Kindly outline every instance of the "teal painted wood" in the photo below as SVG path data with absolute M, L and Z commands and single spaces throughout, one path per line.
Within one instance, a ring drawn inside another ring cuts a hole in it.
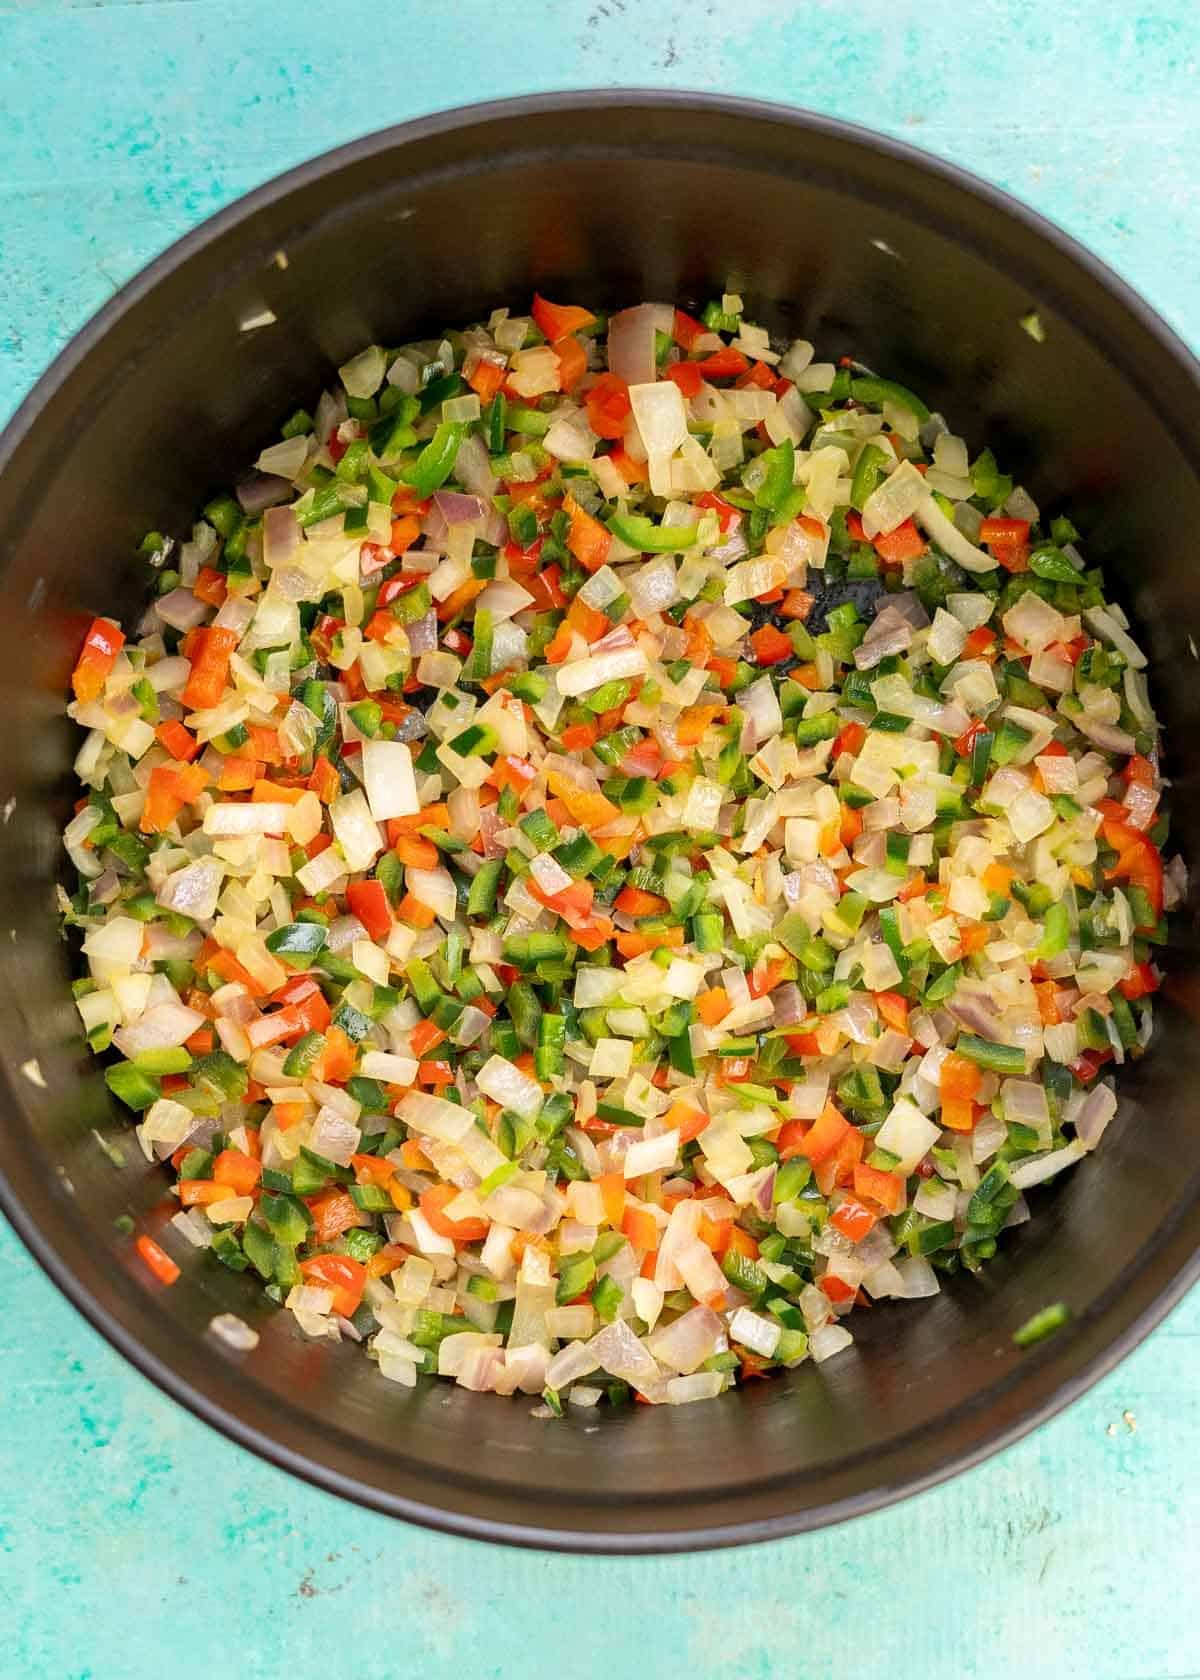
M 248 1680 L 300 1673 L 419 1673 L 433 1680 L 542 1674 L 563 1660 L 576 1680 L 609 1680 L 634 1660 L 644 1680 L 691 1674 L 819 1680 L 901 1663 L 913 1673 L 1099 1680 L 1197 1680 L 1200 1637 L 1190 1599 L 1200 1550 L 1200 1296 L 1193 1295 L 1147 1345 L 1063 1417 L 974 1473 L 889 1513 L 789 1543 L 691 1559 L 586 1561 L 492 1550 L 389 1523 L 301 1486 L 211 1434 L 128 1369 L 51 1289 L 10 1234 L 1 1229 L 0 1672 L 17 1680 L 205 1680 L 229 1665 Z M 558 86 L 610 83 L 694 86 L 786 99 L 874 125 L 976 169 L 1057 219 L 1130 278 L 1187 337 L 1200 344 L 1200 193 L 1196 185 L 1198 25 L 1192 0 L 1149 0 L 1141 16 L 1091 0 L 1064 9 L 1018 0 L 958 4 L 943 27 L 918 0 L 818 0 L 792 8 L 776 0 L 529 0 L 516 6 L 301 1 L 251 8 L 228 0 L 98 5 L 0 0 L 0 418 L 109 291 L 194 222 L 283 167 L 374 126 L 464 100 Z

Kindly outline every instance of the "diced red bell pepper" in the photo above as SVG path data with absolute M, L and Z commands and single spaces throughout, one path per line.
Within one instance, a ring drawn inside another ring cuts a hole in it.
M 595 888 L 591 881 L 577 881 L 555 893 L 546 893 L 531 879 L 527 884 L 530 892 L 537 900 L 559 915 L 574 929 L 585 931 L 590 923 Z
M 599 376 L 585 395 L 584 406 L 589 426 L 597 436 L 616 441 L 624 436 L 631 412 L 631 405 L 626 382 L 613 373 L 605 373 Z
M 1114 1058 L 1111 1049 L 1097 1051 L 1089 1049 L 1082 1052 L 1075 1062 L 1071 1063 L 1071 1069 L 1076 1078 L 1085 1085 L 1095 1079 L 1101 1068 Z
M 751 635 L 750 640 L 756 662 L 761 665 L 772 665 L 781 663 L 795 656 L 795 650 L 790 638 L 771 624 L 765 624 Z
M 348 1229 L 371 1223 L 371 1216 L 359 1209 L 346 1191 L 338 1187 L 304 1200 L 314 1221 L 312 1239 L 321 1245 L 331 1244 Z
M 963 659 L 973 659 L 986 658 L 994 652 L 996 643 L 996 633 L 986 625 L 978 627 L 970 632 L 964 643 L 961 655 Z
M 330 1290 L 333 1296 L 332 1311 L 344 1318 L 352 1318 L 361 1303 L 367 1277 L 366 1267 L 349 1256 L 331 1253 L 310 1257 L 300 1262 L 300 1270 L 307 1284 Z
M 361 922 L 372 940 L 379 942 L 387 938 L 393 925 L 393 919 L 385 888 L 377 878 L 349 882 L 345 894 L 348 912 Z
M 690 352 L 699 338 L 707 335 L 710 330 L 699 320 L 676 308 L 674 312 L 672 336 L 677 344 L 686 351 Z
M 696 364 L 706 379 L 723 378 L 735 378 L 748 370 L 750 363 L 742 352 L 730 347 L 726 347 L 721 350 L 706 357 Z
M 1027 543 L 1029 537 L 1030 525 L 1029 521 L 1010 517 L 989 517 L 982 520 L 979 532 L 979 541 L 986 546 Z
M 696 505 L 716 513 L 722 535 L 727 533 L 731 526 L 737 525 L 741 519 L 741 511 L 714 491 L 705 491 L 694 499 Z
M 874 999 L 880 1016 L 887 1026 L 893 1030 L 902 1033 L 908 1033 L 909 1003 L 902 995 L 893 991 L 882 991 L 874 994 Z
M 926 545 L 924 538 L 911 517 L 888 533 L 878 535 L 874 540 L 875 551 L 886 565 L 898 566 L 925 553 Z
M 677 386 L 685 399 L 690 400 L 698 395 L 704 382 L 703 376 L 697 363 L 685 361 L 668 364 L 665 370 L 666 377 Z
M 830 1224 L 851 1242 L 859 1242 L 872 1230 L 879 1216 L 857 1199 L 847 1196 L 830 1215 Z
M 1107 815 L 1102 820 L 1101 828 L 1105 843 L 1118 854 L 1116 866 L 1106 871 L 1107 880 L 1126 880 L 1145 891 L 1156 918 L 1161 917 L 1163 906 L 1163 866 L 1160 853 L 1146 835 L 1126 822 Z
M 976 719 L 972 721 L 968 727 L 954 742 L 954 749 L 957 755 L 966 758 L 971 757 L 977 737 L 986 731 L 986 725 L 980 720 Z
M 857 722 L 849 722 L 843 727 L 835 738 L 830 758 L 830 763 L 835 764 L 840 756 L 846 752 L 856 757 L 861 750 L 867 733 L 864 725 Z
M 1127 1000 L 1134 1001 L 1152 994 L 1158 990 L 1161 984 L 1161 978 L 1151 963 L 1147 961 L 1134 964 L 1129 973 L 1119 984 L 1119 989 Z

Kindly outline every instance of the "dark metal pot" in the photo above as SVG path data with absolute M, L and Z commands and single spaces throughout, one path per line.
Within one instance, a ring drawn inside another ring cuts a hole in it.
M 398 1516 L 488 1539 L 607 1552 L 670 1550 L 776 1537 L 867 1511 L 979 1461 L 1073 1399 L 1149 1331 L 1196 1277 L 1200 1213 L 1200 1052 L 1192 924 L 1183 915 L 1153 1055 L 1122 1077 L 1123 1107 L 1099 1154 L 1050 1191 L 981 1279 L 957 1278 L 937 1300 L 855 1314 L 856 1350 L 704 1405 L 532 1419 L 529 1399 L 502 1400 L 431 1382 L 408 1393 L 380 1379 L 355 1347 L 305 1342 L 254 1281 L 199 1255 L 169 1292 L 154 1285 L 113 1225 L 119 1214 L 165 1218 L 164 1179 L 125 1137 L 126 1168 L 116 1171 L 91 1135 L 126 1133 L 80 1038 L 52 899 L 78 735 L 62 716 L 65 682 L 88 614 L 136 611 L 144 579 L 132 552 L 148 527 L 184 532 L 201 497 L 227 482 L 350 352 L 528 300 L 535 283 L 552 296 L 613 304 L 651 297 L 696 304 L 736 275 L 771 328 L 813 338 L 825 357 L 851 353 L 923 392 L 974 445 L 991 440 L 1044 506 L 1069 506 L 1152 652 L 1180 839 L 1199 833 L 1200 692 L 1194 644 L 1200 390 L 1192 357 L 1134 294 L 1055 229 L 977 181 L 898 145 L 801 112 L 684 94 L 606 92 L 530 99 L 434 117 L 356 142 L 259 189 L 175 245 L 110 301 L 40 381 L 0 441 L 0 709 L 7 720 L 0 774 L 0 1016 L 5 1115 L 0 1135 L 0 1205 L 46 1270 L 97 1328 L 162 1388 L 237 1441 L 321 1486 Z M 1062 1298 L 1075 1308 L 1071 1326 L 1030 1353 L 1015 1350 L 1010 1333 L 1037 1308 Z M 254 1354 L 232 1354 L 206 1330 L 218 1311 L 234 1311 L 263 1332 Z M 1046 331 L 1039 344 L 1018 323 L 1034 307 Z M 268 308 L 276 324 L 239 330 Z

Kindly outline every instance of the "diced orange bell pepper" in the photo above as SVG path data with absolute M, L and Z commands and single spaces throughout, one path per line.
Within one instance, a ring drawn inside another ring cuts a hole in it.
M 758 1259 L 760 1252 L 759 1242 L 749 1233 L 736 1223 L 730 1229 L 726 1249 L 727 1253 L 737 1253 L 748 1259 L 754 1260 Z
M 533 299 L 531 313 L 534 321 L 547 340 L 557 348 L 556 341 L 568 334 L 577 332 L 595 324 L 596 315 L 580 306 L 555 304 L 535 293 Z
M 238 1196 L 250 1195 L 257 1187 L 262 1173 L 261 1162 L 236 1149 L 228 1148 L 218 1154 L 213 1164 L 212 1177 L 216 1183 L 226 1185 Z
M 910 517 L 890 532 L 877 536 L 874 540 L 874 549 L 886 566 L 898 566 L 925 553 L 927 543 Z
M 751 635 L 750 639 L 755 661 L 760 665 L 772 665 L 781 663 L 795 656 L 795 650 L 790 638 L 771 624 L 765 624 Z
M 163 832 L 173 823 L 185 806 L 193 803 L 209 782 L 208 774 L 198 765 L 168 765 L 156 766 L 152 769 L 139 826 L 143 833 Z
M 901 1175 L 872 1167 L 860 1161 L 853 1169 L 853 1184 L 856 1195 L 868 1202 L 875 1202 L 890 1214 L 898 1211 L 904 1198 L 905 1182 Z
M 340 1027 L 330 1025 L 325 1032 L 326 1042 L 319 1059 L 320 1077 L 324 1083 L 344 1083 L 352 1074 L 357 1062 L 357 1053 L 354 1045 Z M 317 1028 L 305 1030 L 323 1030 Z
M 338 1186 L 305 1200 L 313 1221 L 312 1241 L 322 1245 L 331 1244 L 347 1230 L 371 1223 L 371 1215 L 360 1210 L 346 1191 Z
M 552 347 L 559 363 L 559 382 L 561 390 L 568 393 L 574 391 L 587 371 L 587 352 L 577 337 L 569 333 L 553 342 Z
M 716 985 L 700 994 L 696 1001 L 696 1011 L 701 1023 L 709 1027 L 715 1026 L 729 1013 L 732 1006 L 725 988 Z
M 490 1224 L 486 1219 L 468 1218 L 455 1221 L 445 1216 L 444 1208 L 460 1194 L 456 1186 L 449 1184 L 438 1184 L 422 1192 L 419 1199 L 421 1211 L 434 1231 L 459 1243 L 467 1243 L 481 1240 L 487 1236 Z
M 614 821 L 620 814 L 619 808 L 601 792 L 582 788 L 561 772 L 549 771 L 547 779 L 550 792 L 562 801 L 576 825 L 592 832 Z
M 139 1256 L 156 1279 L 164 1285 L 168 1286 L 174 1283 L 180 1275 L 180 1268 L 150 1236 L 143 1234 L 137 1238 L 134 1246 Z
M 214 568 L 205 566 L 201 569 L 192 587 L 192 591 L 196 598 L 214 607 L 220 607 L 227 597 L 227 582 L 225 576 Z
M 706 1129 L 710 1123 L 710 1116 L 693 1105 L 682 1100 L 677 1100 L 671 1106 L 664 1119 L 664 1128 L 669 1129 L 678 1129 L 680 1135 L 679 1140 L 681 1145 L 692 1141 Z
M 633 1207 L 627 1207 L 620 1228 L 633 1248 L 653 1253 L 658 1249 L 661 1238 L 660 1226 L 652 1214 L 645 1209 Z
M 669 901 L 659 896 L 627 884 L 618 895 L 614 902 L 615 909 L 635 918 L 642 918 L 660 914 L 669 909 Z
M 436 913 L 431 907 L 415 897 L 409 890 L 401 900 L 397 909 L 398 918 L 410 926 L 422 929 L 432 926 L 436 918 Z
M 799 1152 L 806 1156 L 815 1165 L 833 1155 L 849 1131 L 851 1127 L 831 1100 L 826 1102 L 819 1117 L 807 1131 L 799 1147 Z
M 615 1230 L 620 1230 L 625 1213 L 627 1194 L 623 1175 L 618 1172 L 603 1174 L 594 1181 L 600 1189 L 603 1201 L 606 1222 Z
M 576 596 L 568 609 L 566 616 L 566 623 L 589 643 L 596 641 L 606 634 L 610 626 L 609 621 L 605 615 Z
M 173 759 L 183 763 L 190 763 L 200 752 L 200 745 L 196 737 L 177 720 L 168 720 L 158 726 L 155 732 L 156 739 L 163 746 Z
M 469 387 L 479 395 L 482 403 L 490 403 L 505 380 L 506 370 L 503 366 L 481 357 L 466 378 Z
M 72 685 L 76 700 L 83 704 L 91 703 L 98 698 L 125 642 L 124 634 L 115 622 L 106 618 L 95 618 L 89 628 L 72 675 Z
M 589 514 L 569 494 L 564 496 L 563 508 L 570 518 L 566 544 L 569 551 L 588 572 L 595 572 L 606 562 L 613 537 L 602 523 Z
M 217 783 L 219 791 L 225 792 L 249 791 L 261 775 L 261 768 L 254 759 L 233 755 L 225 759 Z
M 193 711 L 215 707 L 219 702 L 225 686 L 230 657 L 240 639 L 232 629 L 210 626 L 196 631 L 191 654 L 191 672 L 181 696 L 182 705 Z

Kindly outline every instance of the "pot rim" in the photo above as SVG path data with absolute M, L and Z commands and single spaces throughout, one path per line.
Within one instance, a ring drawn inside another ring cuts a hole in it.
M 812 1507 L 762 1518 L 701 1519 L 669 1529 L 608 1527 L 537 1521 L 533 1517 L 507 1521 L 482 1514 L 465 1477 L 461 1487 L 427 1480 L 430 1495 L 444 1488 L 447 1503 L 393 1493 L 297 1450 L 245 1419 L 216 1393 L 231 1386 L 223 1365 L 212 1364 L 218 1378 L 206 1392 L 153 1350 L 88 1286 L 0 1171 L 0 1209 L 42 1269 L 96 1331 L 159 1389 L 234 1442 L 321 1489 L 377 1511 L 455 1535 L 540 1549 L 610 1555 L 675 1553 L 778 1539 L 862 1516 L 932 1487 L 1008 1447 L 1078 1399 L 1154 1329 L 1200 1276 L 1200 1246 L 1195 1241 L 1164 1287 L 1154 1288 L 1140 1309 L 1122 1314 L 1121 1305 L 1139 1292 L 1134 1286 L 1098 1299 L 1068 1330 L 1030 1353 L 1011 1377 L 982 1393 L 969 1410 L 965 1443 L 928 1469 L 904 1470 L 905 1437 L 876 1452 L 872 1485 Z M 1180 337 L 1134 289 L 1063 229 L 1002 190 L 952 163 L 867 128 L 781 103 L 685 90 L 600 88 L 541 93 L 453 107 L 366 134 L 275 175 L 197 225 L 156 256 L 103 304 L 43 372 L 0 433 L 0 475 L 62 389 L 119 320 L 205 248 L 293 193 L 340 170 L 417 142 L 507 119 L 584 111 L 707 111 L 747 123 L 771 123 L 839 142 L 968 194 L 1044 246 L 1050 246 L 1099 288 L 1148 335 L 1200 392 L 1200 364 Z M 716 1514 L 747 1498 L 750 1488 L 683 1501 L 681 1515 L 693 1504 Z M 620 1504 L 576 1501 L 596 1525 L 620 1514 Z M 1125 1320 L 1114 1335 L 1105 1334 L 1100 1321 L 1115 1316 Z M 1157 1236 L 1162 1245 L 1185 1216 L 1182 1210 Z M 1003 1416 L 990 1427 L 979 1414 L 1000 1410 Z M 1079 1355 L 1085 1331 L 1090 1348 Z

